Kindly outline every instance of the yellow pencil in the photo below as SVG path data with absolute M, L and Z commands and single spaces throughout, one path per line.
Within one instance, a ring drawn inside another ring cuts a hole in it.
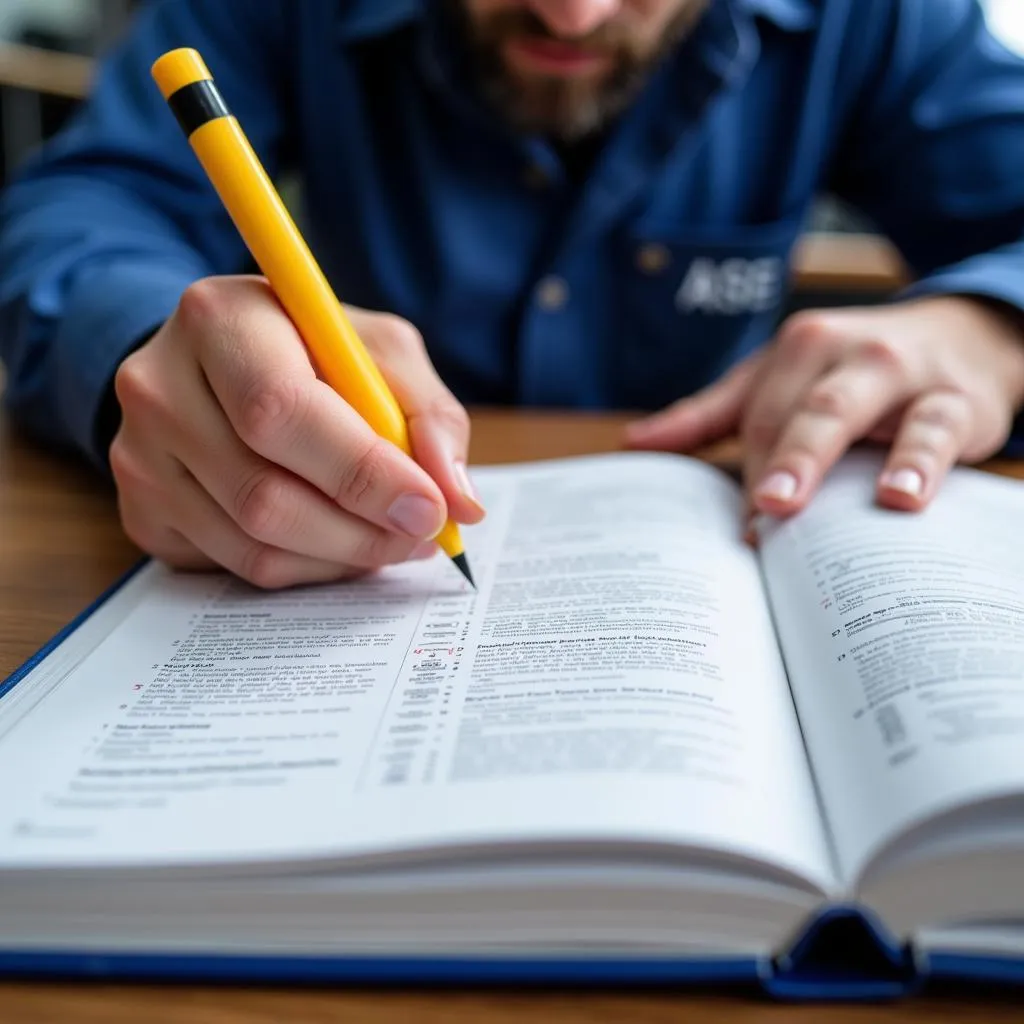
M 182 48 L 165 53 L 152 67 L 153 77 L 248 248 L 312 354 L 325 381 L 360 414 L 377 434 L 411 455 L 407 424 L 401 408 L 351 323 L 234 116 L 230 114 L 201 56 L 194 49 Z M 449 519 L 435 540 L 472 585 L 473 581 L 457 525 Z

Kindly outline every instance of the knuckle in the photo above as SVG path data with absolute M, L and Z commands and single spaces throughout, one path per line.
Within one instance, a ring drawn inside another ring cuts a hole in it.
M 775 461 L 781 463 L 778 468 L 798 468 L 808 463 L 818 464 L 827 450 L 827 446 L 817 447 L 810 439 L 795 437 L 787 440 L 782 448 L 775 456 Z
M 899 380 L 906 380 L 909 376 L 909 368 L 903 355 L 897 348 L 890 343 L 878 338 L 869 337 L 863 340 L 857 348 L 857 355 L 861 359 L 884 369 Z
M 208 277 L 193 281 L 182 293 L 178 302 L 176 317 L 186 331 L 206 325 L 224 315 L 225 305 L 224 287 L 216 278 Z
M 282 570 L 280 553 L 270 546 L 261 542 L 255 541 L 246 547 L 242 555 L 238 575 L 247 582 L 260 589 L 269 590 L 281 586 Z
M 969 415 L 969 407 L 965 398 L 959 394 L 952 393 L 941 396 L 940 400 L 924 403 L 915 413 L 914 418 L 919 424 L 932 427 L 951 433 L 956 431 L 964 425 Z
M 837 419 L 845 419 L 854 411 L 850 394 L 841 387 L 833 382 L 825 382 L 814 385 L 806 394 L 802 403 L 804 410 L 818 416 L 822 416 Z
M 335 492 L 334 499 L 336 503 L 349 508 L 359 506 L 381 486 L 387 474 L 387 443 L 378 437 L 372 441 L 363 452 L 348 461 L 342 469 L 340 482 Z
M 410 322 L 398 316 L 391 314 L 383 314 L 379 323 L 379 336 L 383 344 L 402 353 L 418 352 L 424 348 L 424 342 L 420 331 Z
M 296 382 L 286 378 L 274 380 L 261 377 L 251 385 L 242 398 L 240 405 L 238 430 L 242 439 L 248 446 L 258 450 L 277 435 L 289 432 L 301 418 L 307 402 L 305 389 Z
M 915 431 L 913 437 L 907 442 L 906 449 L 908 455 L 912 455 L 915 462 L 919 463 L 926 460 L 930 463 L 939 460 L 949 447 L 948 435 L 926 428 Z
M 248 477 L 239 488 L 235 496 L 234 516 L 241 529 L 251 537 L 266 541 L 280 536 L 287 528 L 287 487 L 276 473 L 261 468 Z
M 448 428 L 451 432 L 463 437 L 468 436 L 470 429 L 470 417 L 465 409 L 446 388 L 446 393 L 430 402 L 425 411 L 426 416 Z
M 833 336 L 833 326 L 828 316 L 816 311 L 807 311 L 794 314 L 784 323 L 779 333 L 779 346 L 788 355 L 797 357 L 812 351 L 820 351 L 822 347 L 831 344 Z
M 966 438 L 973 417 L 971 407 L 965 396 L 950 392 L 933 396 L 912 410 L 907 420 L 905 447 L 912 450 L 916 458 L 940 461 L 948 457 L 952 445 Z
M 115 395 L 123 413 L 133 418 L 140 414 L 151 414 L 154 410 L 162 408 L 165 403 L 160 377 L 149 370 L 147 360 L 137 352 L 124 360 L 117 369 L 114 380 Z

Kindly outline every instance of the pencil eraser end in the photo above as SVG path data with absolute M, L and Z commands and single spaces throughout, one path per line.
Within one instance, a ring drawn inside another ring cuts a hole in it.
M 180 48 L 165 53 L 152 65 L 151 73 L 165 99 L 169 97 L 180 89 L 196 82 L 213 78 L 199 53 L 192 48 Z

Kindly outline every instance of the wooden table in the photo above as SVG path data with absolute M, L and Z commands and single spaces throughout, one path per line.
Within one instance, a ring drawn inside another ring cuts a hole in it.
M 94 62 L 88 57 L 35 46 L 3 41 L 0 45 L 0 86 L 9 87 L 80 101 L 87 95 L 94 71 Z
M 217 1024 L 327 1024 L 332 1021 L 377 1024 L 456 1022 L 488 1024 L 519 1024 L 525 1016 L 544 1024 L 633 1024 L 726 1022 L 730 1024 L 831 1024 L 963 1021 L 989 1024 L 1024 1019 L 1024 999 L 953 990 L 903 1004 L 878 1007 L 797 1007 L 772 1005 L 753 995 L 656 991 L 634 994 L 581 992 L 477 991 L 296 990 L 134 985 L 0 983 L 0 1021 L 4 1024 L 164 1024 L 183 1021 Z M 0 679 L 10 672 L 136 560 L 139 554 L 120 532 L 113 492 L 83 469 L 38 451 L 17 439 L 0 420 Z M 499 462 L 618 448 L 622 418 L 486 413 L 476 417 L 472 458 L 476 462 Z M 1024 476 L 1019 465 L 997 467 Z M 717 455 L 728 460 L 728 449 Z

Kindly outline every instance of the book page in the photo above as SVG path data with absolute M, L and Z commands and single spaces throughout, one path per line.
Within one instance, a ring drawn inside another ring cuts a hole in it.
M 765 525 L 761 548 L 765 574 L 796 704 L 845 874 L 852 879 L 879 845 L 903 828 L 965 801 L 1024 792 L 1024 548 L 1021 542 L 1024 485 L 969 469 L 956 469 L 928 510 L 911 514 L 883 510 L 874 504 L 874 482 L 882 461 L 870 453 L 857 453 L 841 464 L 809 507 L 790 521 Z
M 21 778 L 0 804 L 0 857 L 4 862 L 171 861 L 370 854 L 448 845 L 483 846 L 513 842 L 686 844 L 764 860 L 825 885 L 832 872 L 804 753 L 753 554 L 740 540 L 740 499 L 734 484 L 714 469 L 670 456 L 623 455 L 479 472 L 489 517 L 463 535 L 480 591 L 474 593 L 444 556 L 345 585 L 264 594 L 223 576 L 185 576 L 154 570 L 136 608 L 110 638 L 0 740 L 0 764 Z

